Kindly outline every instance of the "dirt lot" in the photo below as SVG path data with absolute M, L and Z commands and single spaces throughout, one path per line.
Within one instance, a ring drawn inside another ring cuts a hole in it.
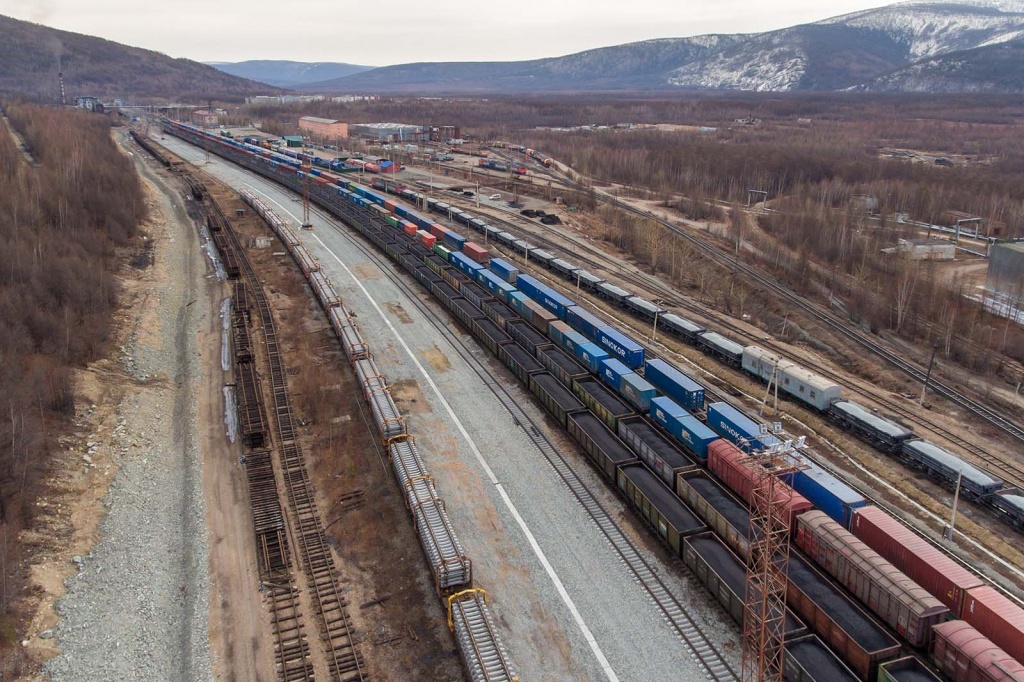
M 301 429 L 301 442 L 313 480 L 323 524 L 333 544 L 354 627 L 371 676 L 376 679 L 462 679 L 460 664 L 407 510 L 381 444 L 370 432 L 368 408 L 364 405 L 355 378 L 326 319 L 290 257 L 280 255 L 285 249 L 276 239 L 269 248 L 247 250 L 271 300 L 284 353 L 295 414 Z M 243 242 L 271 234 L 259 219 L 248 212 L 245 218 L 232 220 Z M 246 208 L 236 194 L 207 181 L 225 214 L 233 216 L 236 208 Z M 316 633 L 314 614 L 307 610 L 305 622 L 311 637 Z M 229 647 L 244 646 L 244 641 L 234 641 Z

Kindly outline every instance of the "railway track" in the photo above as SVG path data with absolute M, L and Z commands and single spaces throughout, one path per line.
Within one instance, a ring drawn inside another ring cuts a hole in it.
M 926 371 L 897 354 L 859 330 L 852 327 L 819 306 L 794 293 L 773 278 L 763 274 L 707 240 L 612 197 L 607 200 L 620 208 L 635 214 L 654 219 L 661 225 L 697 247 L 718 264 L 741 273 L 802 310 L 823 324 L 860 345 L 923 384 L 927 376 Z M 928 384 L 934 392 L 972 413 L 1005 433 L 1024 445 L 1024 426 L 978 401 L 973 399 L 943 382 L 931 377 Z
M 346 608 L 347 603 L 336 579 L 337 572 L 332 553 L 323 532 L 323 526 L 302 452 L 297 442 L 285 367 L 270 304 L 251 264 L 229 222 L 211 197 L 212 218 L 222 227 L 219 231 L 227 236 L 234 250 L 240 269 L 251 284 L 248 293 L 259 314 L 270 370 L 270 381 L 278 448 L 284 468 L 283 475 L 286 485 L 286 493 L 293 516 L 294 538 L 302 558 L 301 562 L 318 615 L 331 678 L 343 682 L 354 682 L 368 679 L 364 663 L 356 645 L 354 630 Z
M 286 682 L 314 680 L 314 671 L 297 593 L 290 570 L 291 560 L 285 520 L 277 485 L 271 451 L 263 446 L 266 439 L 266 423 L 265 406 L 251 349 L 249 327 L 251 323 L 248 304 L 248 288 L 244 282 L 234 280 L 234 305 L 231 311 L 236 375 L 243 388 L 238 394 L 239 410 L 242 414 L 242 434 L 250 450 L 244 459 L 257 555 L 257 563 L 262 587 L 267 592 L 274 632 L 274 649 L 278 678 Z
M 739 679 L 735 672 L 689 614 L 683 604 L 669 589 L 621 529 L 543 432 L 539 425 L 522 408 L 506 387 L 474 354 L 468 343 L 457 337 L 447 334 L 450 324 L 440 313 L 423 303 L 413 286 L 394 273 L 386 258 L 367 245 L 336 227 L 331 217 L 319 209 L 312 209 L 368 258 L 375 262 L 424 314 L 434 321 L 435 327 L 447 335 L 456 351 L 519 425 L 590 517 L 638 583 L 658 608 L 670 626 L 689 648 L 694 659 L 711 679 L 720 682 L 729 682 Z M 370 220 L 370 213 L 352 210 L 354 220 Z
M 1024 487 L 1024 471 L 1011 460 L 988 451 L 951 430 L 923 416 L 917 411 L 892 398 L 863 391 L 856 391 L 861 395 L 880 404 L 905 420 L 921 426 L 941 436 L 989 467 L 1006 482 L 1016 486 Z M 657 298 L 673 307 L 691 311 L 714 322 L 719 331 L 725 330 L 784 356 L 788 352 L 777 343 L 754 337 L 724 316 L 718 315 L 688 301 L 672 288 L 655 277 L 629 271 L 615 270 L 616 277 L 644 292 L 656 294 Z M 609 261 L 609 256 L 599 249 L 584 243 L 573 242 L 572 260 L 587 268 L 611 270 L 613 266 Z M 528 233 L 527 239 L 538 243 L 545 248 L 565 252 L 565 246 L 540 235 Z M 820 364 L 815 364 L 813 370 L 852 390 L 845 378 Z M 500 223 L 503 228 L 522 229 L 521 225 L 508 221 L 491 219 L 493 223 Z M 549 277 L 549 281 L 556 283 L 564 289 L 566 284 L 565 279 Z M 723 398 L 728 396 L 713 387 L 708 387 Z M 657 358 L 657 352 L 651 352 Z
M 738 259 L 732 254 L 709 241 L 641 209 L 637 208 L 599 190 L 594 190 L 598 198 L 632 214 L 655 220 L 674 234 L 696 247 L 719 265 L 744 275 L 805 312 L 821 323 L 863 347 L 914 379 L 924 384 L 927 374 L 925 370 L 834 315 L 829 311 L 797 294 L 773 278 L 760 272 L 757 268 Z M 1024 444 L 1024 426 L 1007 416 L 970 397 L 933 376 L 929 380 L 929 385 L 934 392 L 975 415 L 1018 441 Z M 563 179 L 562 184 L 569 188 L 578 189 L 577 184 L 570 179 Z M 552 172 L 552 177 L 558 179 L 558 174 Z

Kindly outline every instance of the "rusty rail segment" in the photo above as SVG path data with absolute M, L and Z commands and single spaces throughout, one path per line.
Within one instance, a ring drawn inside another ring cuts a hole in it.
M 277 443 L 283 466 L 286 493 L 292 515 L 294 537 L 319 617 L 332 679 L 348 682 L 368 680 L 364 661 L 356 646 L 355 635 L 344 596 L 337 579 L 337 571 L 331 550 L 323 531 L 323 525 L 301 449 L 297 441 L 284 361 L 269 301 L 231 225 L 215 202 L 211 201 L 209 223 L 213 235 L 223 235 L 229 251 L 233 251 L 238 271 L 248 282 L 247 303 L 254 303 L 261 323 L 260 328 L 269 362 L 273 420 L 276 428 Z M 229 261 L 225 258 L 225 270 Z
M 286 682 L 315 681 L 309 645 L 304 629 L 298 594 L 290 570 L 291 559 L 284 515 L 277 486 L 269 443 L 266 411 L 250 332 L 251 322 L 248 287 L 245 282 L 235 280 L 233 284 L 234 304 L 232 308 L 231 322 L 240 428 L 244 443 L 249 449 L 244 459 L 255 538 L 258 565 L 262 588 L 268 594 L 275 639 L 275 658 L 278 679 Z M 222 217 L 208 204 L 201 204 L 202 209 L 223 262 L 237 263 L 234 244 L 224 235 Z M 190 194 L 199 201 L 207 194 L 202 183 L 190 175 L 184 175 Z

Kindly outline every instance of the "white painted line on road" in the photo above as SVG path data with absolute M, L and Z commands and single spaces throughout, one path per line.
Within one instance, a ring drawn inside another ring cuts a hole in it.
M 602 668 L 609 682 L 619 682 L 617 676 L 556 572 L 548 560 L 540 545 L 475 443 L 434 381 L 393 324 L 362 283 L 339 257 L 314 233 L 309 233 L 336 261 L 353 280 L 390 330 L 429 385 L 467 443 L 489 479 L 496 488 L 504 503 L 525 535 L 532 549 L 548 575 L 579 628 Z M 280 208 L 299 224 L 299 219 L 286 208 L 267 194 L 250 184 L 246 183 L 247 187 L 261 194 Z

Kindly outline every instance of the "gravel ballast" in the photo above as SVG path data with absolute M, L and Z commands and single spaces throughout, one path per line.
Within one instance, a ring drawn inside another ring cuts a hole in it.
M 159 196 L 160 207 L 170 221 L 153 228 L 157 247 L 154 266 L 142 277 L 151 279 L 145 297 L 158 303 L 132 311 L 133 332 L 130 344 L 122 348 L 122 362 L 135 382 L 119 406 L 119 426 L 99 446 L 108 448 L 119 469 L 104 501 L 107 512 L 99 528 L 99 540 L 90 554 L 75 562 L 80 571 L 67 580 L 67 595 L 58 602 L 59 623 L 55 636 L 62 653 L 45 665 L 54 682 L 89 680 L 212 680 L 208 619 L 208 549 L 199 447 L 196 439 L 197 413 L 196 382 L 199 377 L 197 335 L 201 320 L 212 313 L 203 282 L 205 267 L 195 229 L 182 208 L 182 199 Z

